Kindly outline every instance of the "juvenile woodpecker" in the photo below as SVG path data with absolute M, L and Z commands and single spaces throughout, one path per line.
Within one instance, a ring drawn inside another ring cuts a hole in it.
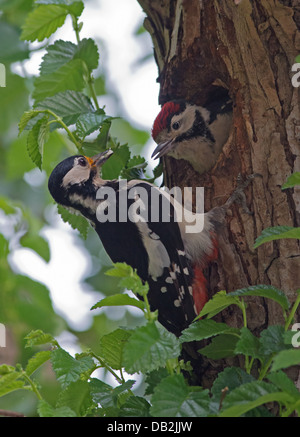
M 50 175 L 48 186 L 51 194 L 55 201 L 67 208 L 78 212 L 88 219 L 100 238 L 106 251 L 113 262 L 125 262 L 134 268 L 143 281 L 147 281 L 149 285 L 148 299 L 152 311 L 158 310 L 158 320 L 171 332 L 178 336 L 193 320 L 200 311 L 207 299 L 205 281 L 202 271 L 206 263 L 217 256 L 215 236 L 218 225 L 223 223 L 226 210 L 241 194 L 238 188 L 223 207 L 218 207 L 205 214 L 183 211 L 183 206 L 170 195 L 152 184 L 137 180 L 128 181 L 122 180 L 103 180 L 100 174 L 102 165 L 112 155 L 112 151 L 108 150 L 91 158 L 79 155 L 70 157 L 59 163 Z M 203 231 L 196 233 L 186 233 L 187 225 L 191 223 L 193 217 L 203 224 Z M 154 200 L 159 201 L 153 206 Z
M 172 157 L 178 159 L 183 159 L 189 162 L 197 172 L 201 174 L 211 169 L 215 164 L 221 152 L 223 147 L 229 136 L 232 124 L 232 102 L 226 93 L 221 93 L 217 98 L 205 106 L 199 106 L 182 101 L 170 101 L 164 104 L 153 125 L 152 134 L 154 141 L 158 144 L 151 157 L 159 158 L 167 154 Z

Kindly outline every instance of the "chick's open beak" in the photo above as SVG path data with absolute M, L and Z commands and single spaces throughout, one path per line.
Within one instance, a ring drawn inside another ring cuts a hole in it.
M 113 151 L 110 149 L 107 150 L 96 155 L 91 158 L 93 162 L 93 165 L 97 166 L 95 167 L 100 167 L 113 155 Z

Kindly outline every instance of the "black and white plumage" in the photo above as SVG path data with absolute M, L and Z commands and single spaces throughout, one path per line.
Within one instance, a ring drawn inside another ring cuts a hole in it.
M 99 176 L 99 170 L 104 162 L 108 159 L 112 152 L 108 151 L 91 158 L 77 155 L 66 159 L 57 165 L 50 176 L 48 185 L 50 193 L 56 202 L 72 210 L 76 210 L 89 220 L 99 236 L 106 251 L 113 262 L 125 262 L 134 268 L 143 281 L 147 281 L 149 285 L 149 292 L 148 297 L 152 312 L 158 309 L 158 320 L 171 332 L 177 335 L 190 324 L 197 314 L 192 294 L 193 272 L 191 260 L 186 253 L 179 225 L 175 220 L 176 212 L 174 206 L 170 201 L 170 222 L 163 222 L 160 210 L 158 219 L 152 220 L 150 216 L 144 220 L 135 223 L 127 217 L 139 196 L 138 191 L 143 188 L 148 194 L 146 209 L 151 212 L 151 189 L 158 190 L 154 185 L 137 180 L 128 182 L 126 196 L 131 189 L 124 221 L 124 210 L 122 211 L 123 219 L 119 220 L 119 208 L 122 186 L 118 180 L 106 181 Z M 116 221 L 100 222 L 97 218 L 97 214 L 102 206 L 101 202 L 106 201 L 106 208 L 101 209 L 103 214 L 107 213 L 110 205 L 104 194 L 111 188 L 115 194 Z M 162 202 L 166 201 L 164 195 L 160 194 Z
M 200 106 L 180 100 L 165 103 L 153 124 L 152 137 L 158 145 L 153 152 L 152 157 L 159 158 L 165 155 L 178 159 L 183 159 L 189 162 L 197 172 L 201 174 L 211 169 L 215 164 L 229 136 L 232 124 L 232 101 L 225 90 L 216 94 L 212 100 L 204 106 Z

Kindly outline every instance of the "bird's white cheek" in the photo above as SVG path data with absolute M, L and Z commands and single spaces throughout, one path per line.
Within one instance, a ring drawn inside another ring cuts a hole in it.
M 90 173 L 90 172 L 89 168 L 85 167 L 79 167 L 79 166 L 71 169 L 64 177 L 62 182 L 62 186 L 65 187 L 75 184 L 81 184 L 85 182 L 89 179 Z

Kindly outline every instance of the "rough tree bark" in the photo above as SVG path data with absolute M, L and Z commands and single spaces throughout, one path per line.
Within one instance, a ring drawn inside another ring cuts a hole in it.
M 165 181 L 167 186 L 205 186 L 205 210 L 224 203 L 233 190 L 238 173 L 245 175 L 253 173 L 261 174 L 247 190 L 247 204 L 253 212 L 254 216 L 244 215 L 238 207 L 233 207 L 232 216 L 227 219 L 227 227 L 220 239 L 220 256 L 209 272 L 210 294 L 224 289 L 228 291 L 258 284 L 270 284 L 284 291 L 292 302 L 295 297 L 295 291 L 300 285 L 300 259 L 299 242 L 295 240 L 282 240 L 265 244 L 254 251 L 253 246 L 255 238 L 267 227 L 280 225 L 299 226 L 300 218 L 300 188 L 282 191 L 281 187 L 289 174 L 300 170 L 300 119 L 299 88 L 294 88 L 291 83 L 291 67 L 300 51 L 300 7 L 298 0 L 138 0 L 146 14 L 145 25 L 153 40 L 155 56 L 159 70 L 160 104 L 177 97 L 199 104 L 204 102 L 213 84 L 226 87 L 234 101 L 234 120 L 232 134 L 214 168 L 200 177 L 187 162 L 168 158 L 164 160 Z M 269 325 L 282 322 L 280 308 L 270 300 L 252 299 L 248 302 L 248 325 L 256 333 Z M 222 313 L 222 319 L 228 323 L 241 326 L 241 313 L 232 307 Z M 222 368 L 215 363 L 209 363 L 210 367 L 205 373 L 203 384 L 208 386 Z M 294 379 L 298 378 L 295 368 Z

